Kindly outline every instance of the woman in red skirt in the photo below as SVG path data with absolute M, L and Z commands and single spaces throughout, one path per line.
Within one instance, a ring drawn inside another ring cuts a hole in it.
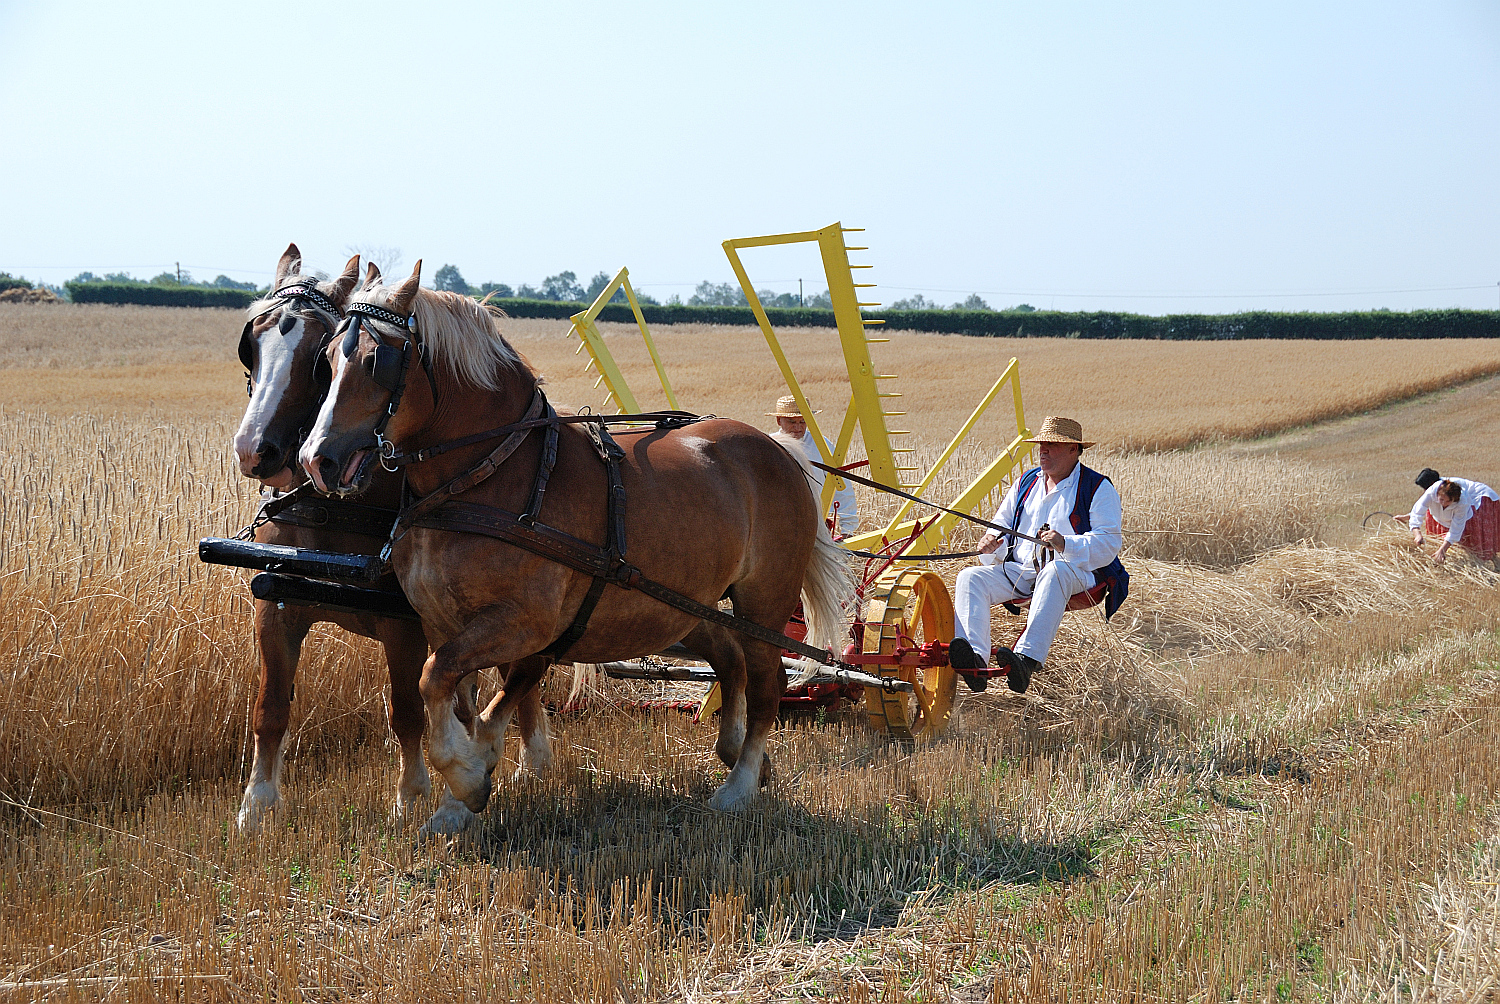
M 1444 539 L 1432 559 L 1441 564 L 1452 544 L 1459 544 L 1481 561 L 1492 561 L 1500 550 L 1500 495 L 1483 483 L 1457 478 L 1442 479 L 1433 469 L 1424 469 L 1415 482 L 1426 489 L 1406 521 L 1417 544 L 1424 543 L 1424 532 Z

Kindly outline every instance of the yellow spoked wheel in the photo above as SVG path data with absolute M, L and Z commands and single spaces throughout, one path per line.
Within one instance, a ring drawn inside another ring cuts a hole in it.
M 867 606 L 863 640 L 863 654 L 894 655 L 891 665 L 865 665 L 866 671 L 887 678 L 897 678 L 913 684 L 913 692 L 893 691 L 875 687 L 865 687 L 865 702 L 871 726 L 900 739 L 933 738 L 947 727 L 956 695 L 956 673 L 945 659 L 942 665 L 925 667 L 895 664 L 894 654 L 898 648 L 915 648 L 932 641 L 951 642 L 954 632 L 954 608 L 947 588 L 938 574 L 918 569 L 896 567 L 887 571 L 876 580 Z

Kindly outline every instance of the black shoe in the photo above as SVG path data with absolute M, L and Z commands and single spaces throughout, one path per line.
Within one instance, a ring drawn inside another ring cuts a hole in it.
M 997 650 L 997 657 L 1000 661 L 1008 662 L 1007 685 L 1014 693 L 1023 694 L 1029 687 L 1031 675 L 1042 667 L 1042 663 L 1026 655 L 1002 647 Z
M 986 677 L 964 671 L 966 670 L 989 668 L 986 661 L 977 654 L 967 640 L 961 637 L 953 638 L 949 646 L 949 663 L 957 671 L 971 691 L 982 692 L 986 689 L 988 681 Z

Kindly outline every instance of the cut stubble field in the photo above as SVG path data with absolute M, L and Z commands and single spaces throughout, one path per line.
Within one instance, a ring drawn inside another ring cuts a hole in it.
M 386 734 L 384 673 L 373 643 L 315 630 L 298 676 L 284 809 L 260 837 L 239 837 L 231 823 L 244 773 L 255 662 L 243 576 L 196 563 L 195 538 L 239 527 L 254 501 L 226 449 L 244 397 L 233 348 L 243 316 L 230 311 L 0 306 L 0 590 L 0 1000 L 414 1000 L 1328 1000 L 1478 999 L 1499 981 L 1500 669 L 1495 573 L 1462 558 L 1437 569 L 1398 532 L 1350 536 L 1351 479 L 1402 498 L 1410 471 L 1342 470 L 1337 434 L 1296 432 L 1297 458 L 1248 455 L 1243 444 L 1144 455 L 1124 447 L 1183 445 L 1271 433 L 1500 371 L 1500 347 L 1482 343 L 1121 343 L 983 340 L 894 333 L 875 358 L 905 394 L 918 455 L 931 456 L 1012 354 L 1020 357 L 1031 425 L 1048 413 L 1074 414 L 1110 448 L 1098 463 L 1122 485 L 1128 526 L 1145 532 L 1208 527 L 1209 538 L 1142 532 L 1128 542 L 1133 596 L 1110 625 L 1093 613 L 1070 614 L 1048 665 L 1027 695 L 963 695 L 957 724 L 938 742 L 914 748 L 883 743 L 854 712 L 790 721 L 775 736 L 776 782 L 743 817 L 708 813 L 703 801 L 719 778 L 710 725 L 621 703 L 652 692 L 605 683 L 588 711 L 554 719 L 560 769 L 544 781 L 501 785 L 481 823 L 457 841 L 413 848 L 416 821 L 388 818 L 396 752 Z M 654 332 L 683 405 L 757 423 L 783 388 L 754 329 L 682 328 Z M 508 323 L 560 403 L 600 404 L 558 322 Z M 783 334 L 816 402 L 837 419 L 842 365 L 828 330 Z M 639 340 L 611 326 L 612 345 L 638 391 L 651 386 Z M 960 480 L 997 445 L 1000 423 L 957 461 Z M 1020 623 L 998 616 L 996 640 L 1013 639 Z M 866 524 L 888 504 L 863 494 Z

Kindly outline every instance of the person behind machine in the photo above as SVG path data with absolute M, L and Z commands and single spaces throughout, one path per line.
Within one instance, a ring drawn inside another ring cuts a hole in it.
M 1025 473 L 1011 486 L 992 522 L 1041 539 L 1046 546 L 988 531 L 980 541 L 981 565 L 960 570 L 956 585 L 956 635 L 949 649 L 950 662 L 974 691 L 984 690 L 986 677 L 964 671 L 986 668 L 990 642 L 990 608 L 994 604 L 1030 597 L 1027 625 L 1014 649 L 999 647 L 996 652 L 1000 666 L 1008 665 L 1007 684 L 1013 692 L 1025 693 L 1032 674 L 1043 666 L 1070 598 L 1105 580 L 1111 587 L 1105 610 L 1109 616 L 1123 599 L 1129 580 L 1117 558 L 1122 543 L 1120 495 L 1108 478 L 1080 463 L 1081 452 L 1095 443 L 1083 441 L 1081 425 L 1073 419 L 1048 416 L 1031 442 L 1038 445 L 1039 466 Z
M 795 397 L 787 395 L 778 399 L 775 411 L 766 416 L 776 418 L 779 431 L 797 443 L 810 461 L 820 461 L 822 456 L 802 414 L 797 408 Z M 840 478 L 841 487 L 837 487 L 833 495 L 833 504 L 836 521 L 834 532 L 836 537 L 850 536 L 858 531 L 859 519 L 853 485 Z M 811 471 L 814 495 L 820 498 L 825 474 L 815 466 Z M 834 447 L 825 439 L 831 455 Z
M 1500 495 L 1484 483 L 1458 478 L 1444 478 L 1432 468 L 1424 468 L 1414 482 L 1425 491 L 1405 520 L 1416 544 L 1423 544 L 1425 533 L 1444 537 L 1433 558 L 1434 562 L 1443 563 L 1451 546 L 1458 543 L 1482 561 L 1493 561 L 1500 550 Z

